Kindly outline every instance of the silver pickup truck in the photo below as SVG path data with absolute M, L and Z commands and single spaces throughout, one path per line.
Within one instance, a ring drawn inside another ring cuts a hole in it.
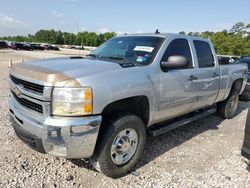
M 118 36 L 109 40 L 85 57 L 79 57 L 57 58 L 33 61 L 15 64 L 10 71 L 9 80 L 10 87 L 9 102 L 10 117 L 14 129 L 18 137 L 34 149 L 38 151 L 68 158 L 88 158 L 97 170 L 108 176 L 116 178 L 125 174 L 135 165 L 143 151 L 147 133 L 155 136 L 217 111 L 224 118 L 232 118 L 236 113 L 239 97 L 246 85 L 248 69 L 245 64 L 219 65 L 217 61 L 215 50 L 209 40 L 174 34 L 142 34 Z

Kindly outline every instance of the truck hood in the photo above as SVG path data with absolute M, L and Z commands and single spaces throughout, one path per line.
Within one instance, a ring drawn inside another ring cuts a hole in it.
M 78 81 L 79 78 L 110 71 L 114 71 L 122 69 L 122 68 L 118 63 L 96 60 L 80 58 L 73 58 L 67 57 L 69 58 L 54 58 L 42 60 L 38 60 L 15 64 L 12 68 L 10 74 L 22 77 L 26 77 L 37 82 L 42 83 L 46 86 L 71 87 L 78 87 L 82 85 Z

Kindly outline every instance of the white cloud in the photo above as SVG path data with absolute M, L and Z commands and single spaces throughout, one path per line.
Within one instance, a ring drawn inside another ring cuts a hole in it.
M 203 32 L 207 31 L 216 32 L 221 31 L 225 29 L 229 30 L 234 24 L 235 23 L 229 23 L 231 22 L 226 23 L 227 22 L 223 23 L 218 23 L 210 24 L 209 26 L 209 24 L 197 26 L 184 25 L 184 26 L 176 28 L 176 29 L 169 32 L 171 32 L 178 33 L 176 32 L 184 31 L 188 33 L 189 32 Z
M 1 24 L 7 25 L 8 24 L 23 25 L 25 25 L 25 23 L 19 20 L 14 20 L 14 18 L 6 15 L 5 14 L 0 12 L 0 20 Z
M 217 23 L 213 24 L 204 28 L 205 29 L 209 31 L 216 31 L 214 32 L 218 31 L 221 31 L 225 29 L 229 29 L 228 30 L 233 26 L 233 23 Z
M 79 0 L 65 0 L 68 1 L 73 2 L 77 2 Z
M 110 30 L 105 27 L 103 27 L 97 30 L 99 33 L 103 33 L 110 32 Z
M 24 22 L 7 15 L 1 12 L 0 13 L 0 36 L 18 35 L 28 34 L 29 29 L 29 25 L 28 24 Z
M 52 13 L 51 13 L 54 18 L 58 18 L 59 19 L 63 17 L 65 15 L 62 13 L 60 13 L 56 11 L 52 11 Z
M 80 27 L 80 31 L 86 31 L 88 30 L 84 27 Z
M 77 2 L 79 0 L 55 0 L 61 3 L 61 1 L 68 2 L 68 3 Z
M 130 32 L 119 31 L 115 31 L 116 34 L 119 35 L 124 35 L 126 32 L 126 34 L 130 34 Z

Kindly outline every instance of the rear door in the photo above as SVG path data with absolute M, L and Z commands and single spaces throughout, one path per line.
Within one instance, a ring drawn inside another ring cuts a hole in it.
M 195 71 L 195 75 L 198 79 L 194 82 L 195 91 L 197 92 L 197 97 L 196 108 L 199 108 L 211 105 L 213 104 L 217 96 L 219 88 L 219 79 L 220 81 L 219 72 L 219 66 L 216 60 L 214 59 L 216 58 L 212 52 L 212 49 L 210 43 L 206 41 L 200 40 L 193 40 L 194 47 L 196 52 L 196 55 L 198 63 L 198 68 L 196 72 Z

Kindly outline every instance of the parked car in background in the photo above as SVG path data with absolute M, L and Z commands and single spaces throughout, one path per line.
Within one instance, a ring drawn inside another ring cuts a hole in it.
M 232 56 L 230 57 L 231 61 L 235 62 L 236 61 L 241 57 L 238 56 Z
M 242 94 L 241 96 L 240 94 L 240 99 L 243 100 L 250 100 L 250 56 L 245 56 L 241 58 L 236 62 L 239 63 L 246 63 L 248 66 L 248 78 L 247 83 L 245 89 Z
M 6 42 L 8 46 L 8 48 L 12 48 L 13 41 L 8 41 Z
M 228 64 L 236 62 L 239 58 L 238 56 L 234 56 L 224 55 L 217 55 L 217 57 L 219 64 Z
M 45 48 L 39 44 L 31 44 L 31 47 L 35 50 L 44 50 Z
M 76 45 L 72 45 L 68 48 L 70 49 L 83 50 L 85 49 L 83 48 L 85 47 Z
M 250 110 L 248 110 L 248 113 L 246 121 L 245 130 L 243 145 L 241 151 L 242 156 L 243 156 L 249 160 L 250 160 Z
M 9 48 L 8 44 L 4 41 L 0 41 L 0 49 Z
M 75 46 L 75 49 L 80 50 L 84 50 L 84 47 L 82 46 Z
M 55 46 L 51 45 L 44 45 L 44 48 L 47 50 L 54 50 L 59 51 L 59 48 Z
M 83 46 L 84 50 L 92 51 L 96 49 L 97 47 Z
M 227 57 L 218 55 L 217 57 L 219 65 L 220 64 L 229 64 L 230 58 L 231 57 Z
M 11 49 L 18 50 L 27 50 L 32 51 L 33 49 L 29 44 L 19 43 L 13 43 L 11 47 L 13 48 Z

